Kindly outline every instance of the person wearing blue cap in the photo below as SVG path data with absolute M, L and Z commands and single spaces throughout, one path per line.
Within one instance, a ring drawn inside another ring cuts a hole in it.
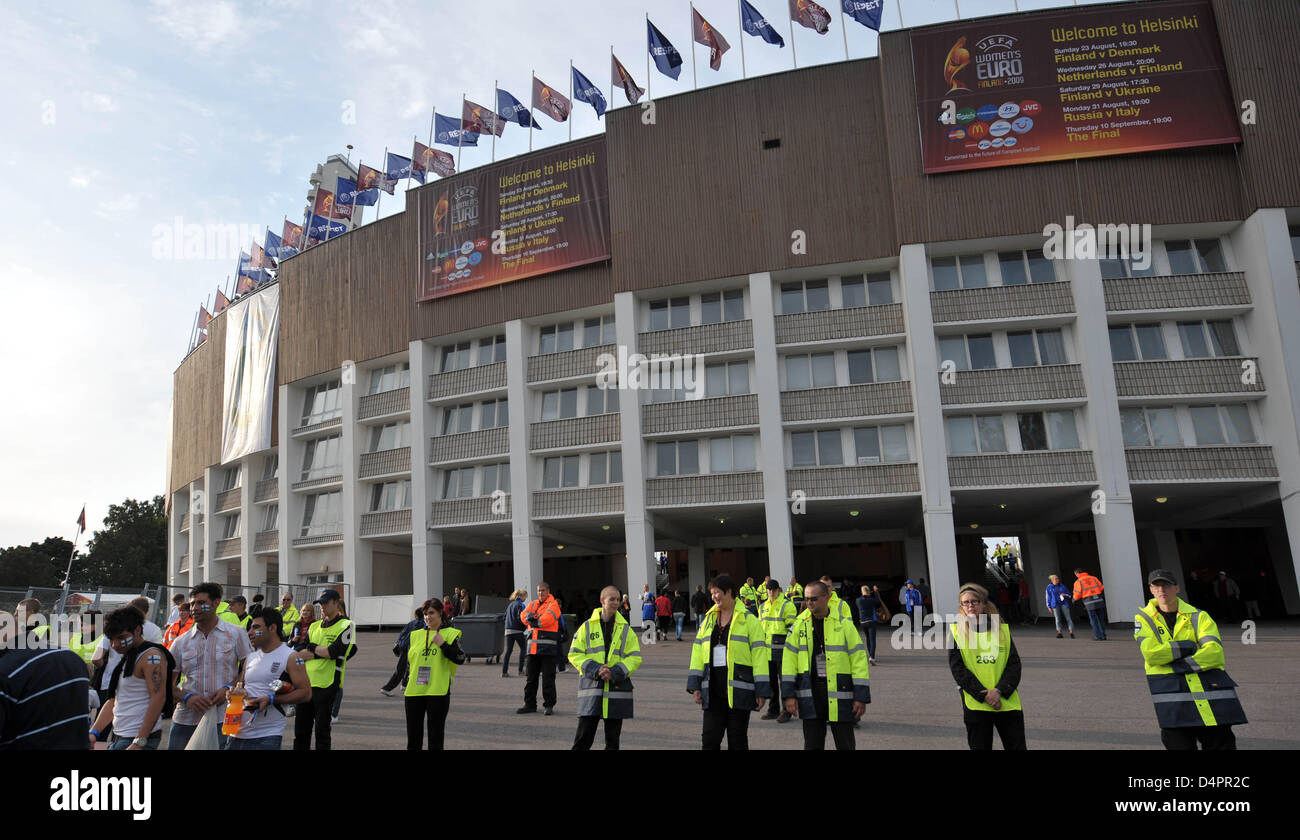
M 924 608 L 923 603 L 923 594 L 915 585 L 913 580 L 907 579 L 901 600 L 909 617 L 914 635 L 922 635 L 923 631 L 922 622 Z

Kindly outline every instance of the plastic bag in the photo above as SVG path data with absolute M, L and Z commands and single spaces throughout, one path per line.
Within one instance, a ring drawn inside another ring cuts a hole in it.
M 185 748 L 187 750 L 220 750 L 220 736 L 224 718 L 225 704 L 217 704 L 208 710 L 204 715 Z

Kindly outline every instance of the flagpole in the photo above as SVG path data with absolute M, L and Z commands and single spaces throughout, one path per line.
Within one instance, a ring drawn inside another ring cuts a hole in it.
M 535 121 L 533 114 L 533 108 L 532 104 L 535 100 L 535 70 L 530 70 L 530 74 L 532 81 L 530 84 L 530 100 L 529 141 L 529 151 L 533 151 L 533 129 Z
M 954 0 L 954 4 L 956 11 L 958 20 L 960 20 L 961 16 L 959 4 L 959 0 Z
M 904 28 L 902 11 L 901 6 L 901 0 L 896 0 L 896 5 L 898 10 L 900 21 L 899 20 L 900 25 L 899 28 L 902 29 Z
M 695 56 L 694 21 L 695 12 L 692 0 L 690 4 L 691 13 L 690 20 L 690 37 L 692 57 L 693 88 L 698 89 L 698 85 Z
M 646 31 L 647 37 L 646 60 L 646 78 L 647 82 L 646 93 L 647 103 L 653 99 L 650 93 L 650 53 L 648 41 L 649 24 L 647 11 L 645 15 L 645 19 L 647 26 Z
M 186 355 L 193 351 L 194 347 L 194 336 L 197 323 L 198 313 L 196 313 L 193 321 L 190 335 L 188 341 Z
M 494 79 L 494 88 L 492 100 L 493 101 L 492 118 L 492 132 L 491 159 L 494 164 L 495 160 L 495 143 L 496 131 L 498 127 L 497 123 L 499 119 L 496 109 L 497 108 L 496 91 L 500 80 Z
M 745 32 L 743 22 L 743 13 L 741 5 L 741 0 L 737 0 L 738 18 L 739 28 L 740 26 L 739 37 L 742 60 L 742 78 L 746 78 L 744 43 L 744 36 Z
M 65 572 L 65 577 L 63 583 L 61 596 L 55 610 L 56 614 L 66 611 L 66 602 L 69 594 L 70 576 L 71 568 L 76 551 L 76 546 L 83 529 L 79 517 L 78 530 L 74 538 L 73 545 Z M 83 638 L 86 638 L 85 634 L 89 632 L 89 629 L 83 627 Z M 83 501 L 83 517 L 85 509 L 85 504 Z
M 429 136 L 429 142 L 428 144 L 430 148 L 434 145 L 434 126 L 436 118 L 436 105 L 432 108 Z
M 385 184 L 388 182 L 387 159 L 388 148 L 385 146 L 383 161 L 384 170 L 382 170 L 382 177 Z M 377 197 L 376 208 L 376 223 L 379 219 L 379 208 L 382 201 L 382 195 L 385 191 L 381 188 Z
M 795 44 L 793 25 L 793 17 L 789 17 L 789 26 L 790 40 L 792 51 L 792 56 L 794 64 L 794 69 L 797 69 L 797 52 Z
M 845 57 L 846 61 L 849 60 L 849 55 L 847 41 L 847 21 L 848 15 L 841 10 L 842 34 L 843 34 Z
M 568 123 L 569 133 L 569 141 L 572 141 L 572 129 L 573 125 L 572 110 L 573 95 L 574 91 L 573 72 L 573 63 L 571 58 L 570 63 L 570 72 L 569 76 L 570 86 L 570 95 L 569 99 L 570 107 L 570 112 L 565 116 Z
M 610 46 L 611 63 L 610 67 L 611 83 L 609 102 L 609 107 L 612 111 L 614 96 L 613 92 L 615 83 L 614 80 L 614 75 L 613 64 L 614 58 L 613 45 Z
M 461 149 L 463 142 L 463 136 L 465 132 L 463 115 L 465 104 L 465 94 L 463 91 L 462 98 L 462 114 L 460 130 L 458 134 L 458 141 L 457 146 L 458 150 L 457 157 L 457 170 L 460 171 L 461 167 Z

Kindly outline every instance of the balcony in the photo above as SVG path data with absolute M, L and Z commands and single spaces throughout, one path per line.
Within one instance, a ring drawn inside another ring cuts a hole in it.
M 409 446 L 361 454 L 359 461 L 359 478 L 364 480 L 396 475 L 409 475 L 411 468 L 411 450 Z
M 216 495 L 214 503 L 214 512 L 218 514 L 225 513 L 238 510 L 242 503 L 242 488 L 238 487 L 222 492 Z
M 464 525 L 496 524 L 508 528 L 511 524 L 511 511 L 510 494 L 503 494 L 499 511 L 493 512 L 494 499 L 490 496 L 438 500 L 431 503 L 431 515 L 429 523 L 431 527 L 451 527 Z
M 758 472 L 743 472 L 688 476 L 651 478 L 646 481 L 646 507 L 688 506 L 738 502 L 760 502 L 763 497 L 762 473 Z
M 947 405 L 1014 403 L 1054 400 L 1073 400 L 1086 398 L 1086 392 L 1079 364 L 1041 366 L 960 371 L 955 372 L 955 384 L 940 383 L 941 403 Z
M 310 478 L 295 482 L 291 485 L 291 489 L 295 492 L 302 492 L 311 490 L 332 489 L 338 489 L 342 484 L 342 475 L 341 473 L 314 478 Z
M 360 518 L 360 536 L 364 538 L 385 536 L 410 535 L 412 531 L 412 522 L 411 509 L 406 509 L 363 513 Z
M 256 503 L 269 502 L 278 500 L 278 494 L 279 482 L 277 477 L 260 480 L 255 484 L 253 501 Z
M 618 484 L 584 488 L 534 491 L 532 497 L 534 518 L 557 518 L 587 516 L 605 514 L 621 514 L 623 510 L 623 485 Z
M 1239 394 L 1265 391 L 1265 387 L 1259 371 L 1257 358 L 1217 358 L 1139 362 L 1116 362 L 1114 366 L 1117 394 L 1119 398 L 1158 396 L 1221 394 Z M 1254 380 L 1248 384 L 1242 381 L 1248 370 L 1242 366 L 1246 362 L 1252 362 L 1250 378 Z
M 428 400 L 434 400 L 472 395 L 506 389 L 507 385 L 506 363 L 504 361 L 491 364 L 442 373 L 428 375 Z
M 364 396 L 359 399 L 358 419 L 363 422 L 377 418 L 409 414 L 410 408 L 410 388 L 406 387 Z
M 529 447 L 533 451 L 619 442 L 621 438 L 618 412 L 606 414 L 531 423 L 529 430 Z
M 694 430 L 712 430 L 758 426 L 758 399 L 756 394 L 741 395 L 641 405 L 643 435 L 677 433 Z
M 1279 474 L 1270 446 L 1249 445 L 1245 446 L 1228 446 L 1133 448 L 1124 449 L 1130 482 L 1193 481 L 1209 482 L 1233 480 L 1277 481 Z
M 435 464 L 463 460 L 504 455 L 508 454 L 508 427 L 503 426 L 494 428 L 449 435 L 435 436 L 430 439 L 429 462 Z
M 291 435 L 294 439 L 303 440 L 329 436 L 332 433 L 342 429 L 342 416 L 312 424 L 300 426 L 293 430 Z
M 343 536 L 341 532 L 329 533 L 294 538 L 291 545 L 295 548 L 301 548 L 318 547 L 332 545 L 341 545 L 343 540 Z
M 668 354 L 710 354 L 753 348 L 752 323 L 747 320 L 638 333 L 638 352 L 645 354 L 655 353 Z
M 972 322 L 1071 314 L 1075 309 L 1069 282 L 1044 283 L 935 291 L 930 293 L 933 323 Z
M 1168 311 L 1193 308 L 1244 308 L 1252 304 L 1243 272 L 1216 273 L 1111 279 L 1102 281 L 1107 312 L 1135 312 Z
M 578 377 L 593 377 L 602 369 L 597 359 L 603 354 L 617 355 L 617 346 L 613 344 L 597 346 L 528 357 L 527 362 L 527 378 L 529 383 L 566 379 Z
M 882 305 L 780 315 L 775 318 L 775 332 L 777 345 L 876 336 L 903 334 L 905 330 L 901 304 Z
M 1018 487 L 1052 485 L 1091 484 L 1097 480 L 1092 454 L 1090 450 L 1071 450 L 1067 451 L 1043 451 L 981 455 L 950 456 L 947 460 L 951 488 L 958 489 L 985 487 Z
M 786 472 L 788 492 L 801 491 L 809 498 L 861 497 L 920 493 L 918 470 L 916 463 L 895 463 L 846 466 L 790 469 Z
M 254 553 L 260 554 L 267 553 L 274 553 L 278 552 L 279 546 L 279 531 L 276 530 L 258 532 L 255 537 Z
M 787 422 L 902 414 L 911 413 L 913 408 L 909 381 L 897 381 L 781 392 L 781 404 L 782 420 Z
M 233 558 L 237 558 L 241 555 L 242 547 L 242 537 L 237 536 L 232 538 L 220 540 L 216 542 L 214 554 L 214 559 L 219 560 Z
M 189 531 L 191 524 L 191 516 L 188 512 L 181 515 L 179 527 L 179 531 L 183 533 Z

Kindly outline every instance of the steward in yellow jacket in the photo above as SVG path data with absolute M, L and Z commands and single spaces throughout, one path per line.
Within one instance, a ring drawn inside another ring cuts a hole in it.
M 597 722 L 604 720 L 606 749 L 618 749 L 622 721 L 633 717 L 633 687 L 630 676 L 641 664 L 638 636 L 619 612 L 623 596 L 615 586 L 606 586 L 601 593 L 601 608 L 594 611 L 589 619 L 578 627 L 569 649 L 568 660 L 579 673 L 578 706 L 579 723 L 574 745 L 574 750 L 588 750 L 593 743 Z
M 865 647 L 851 618 L 842 617 L 832 610 L 829 602 L 830 590 L 822 581 L 813 581 L 805 587 L 805 609 L 796 619 L 787 638 L 783 655 L 781 689 L 787 711 L 800 717 L 803 723 L 804 750 L 823 750 L 828 724 L 838 750 L 856 749 L 852 723 L 864 713 L 866 704 L 870 702 L 868 660 Z
M 769 653 L 761 621 L 736 600 L 737 586 L 729 575 L 720 575 L 708 584 L 715 604 L 704 617 L 692 647 L 690 666 L 686 689 L 703 709 L 702 747 L 707 750 L 719 749 L 725 733 L 729 749 L 748 749 L 747 729 L 750 712 L 760 710 L 770 695 Z
M 769 579 L 766 591 L 768 597 L 764 600 L 759 614 L 769 651 L 769 677 L 773 692 L 772 702 L 762 720 L 776 719 L 781 723 L 788 722 L 793 716 L 782 708 L 778 716 L 779 700 L 779 688 L 781 680 L 782 657 L 786 638 L 796 618 L 798 612 L 793 603 L 785 597 L 778 582 Z

